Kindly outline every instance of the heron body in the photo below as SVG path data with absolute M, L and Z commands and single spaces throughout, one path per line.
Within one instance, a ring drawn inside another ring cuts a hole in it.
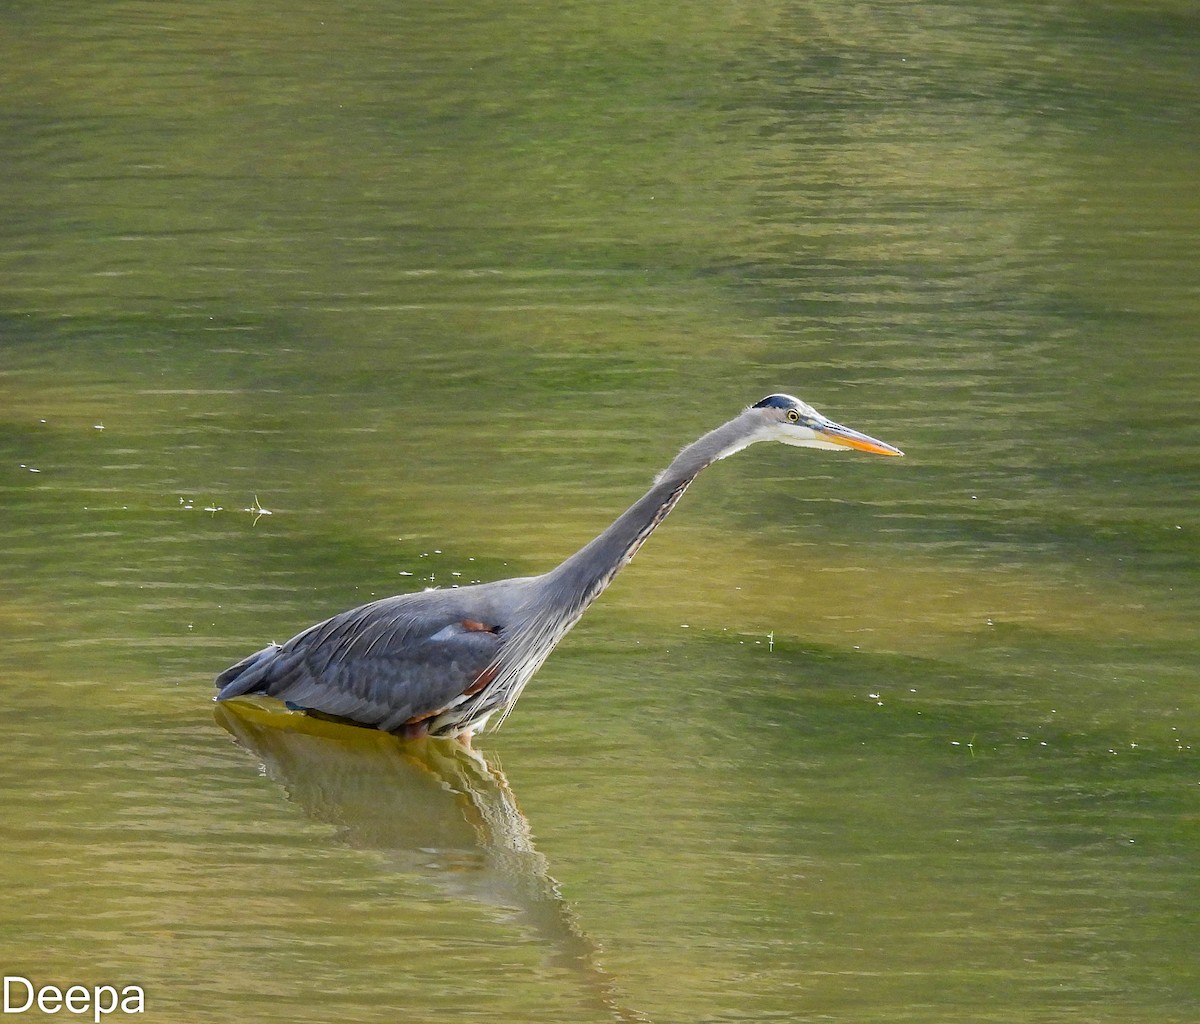
M 832 449 L 852 448 L 885 455 L 901 455 L 900 450 L 829 420 L 795 397 L 778 394 L 769 396 L 683 449 L 647 492 L 601 534 L 555 568 L 541 575 L 387 597 L 344 612 L 308 628 L 282 645 L 273 644 L 235 664 L 217 677 L 217 701 L 259 693 L 285 701 L 291 707 L 404 736 L 455 736 L 465 740 L 485 727 L 495 713 L 501 723 L 546 657 L 672 509 L 692 481 L 705 467 L 756 442 L 773 440 L 801 447 Z

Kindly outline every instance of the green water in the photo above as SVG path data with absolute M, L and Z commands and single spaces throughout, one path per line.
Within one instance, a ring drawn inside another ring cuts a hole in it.
M 54 985 L 142 985 L 146 1022 L 481 1021 L 1194 1022 L 1200 1013 L 1194 946 L 1200 923 L 1200 512 L 1200 189 L 1200 15 L 1183 3 L 690 4 L 105 3 L 36 2 L 0 11 L 0 153 L 0 668 L 0 972 Z M 543 571 L 608 524 L 685 443 L 774 389 L 906 450 L 903 461 L 758 446 L 712 468 L 536 677 L 507 725 L 468 754 L 264 716 L 213 715 L 211 677 L 246 652 L 375 595 Z

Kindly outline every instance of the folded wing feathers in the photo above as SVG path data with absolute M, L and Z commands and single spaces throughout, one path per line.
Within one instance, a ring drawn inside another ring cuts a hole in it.
M 464 630 L 445 639 L 431 640 L 446 624 L 446 616 L 415 613 L 398 597 L 348 611 L 307 629 L 282 645 L 273 645 L 243 660 L 217 677 L 218 699 L 260 692 L 304 707 L 390 729 L 454 703 L 494 658 L 501 641 L 495 633 Z

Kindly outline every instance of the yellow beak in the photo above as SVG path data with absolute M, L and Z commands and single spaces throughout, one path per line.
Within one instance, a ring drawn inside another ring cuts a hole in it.
M 903 451 L 862 433 L 825 419 L 815 430 L 820 438 L 837 445 L 886 456 L 903 456 Z

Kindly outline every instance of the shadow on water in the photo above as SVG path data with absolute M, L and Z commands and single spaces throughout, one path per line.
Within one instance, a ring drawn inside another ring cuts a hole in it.
M 467 899 L 511 913 L 513 920 L 539 938 L 551 952 L 551 962 L 578 980 L 587 1004 L 619 1021 L 646 1022 L 648 1017 L 621 1004 L 614 980 L 598 963 L 598 946 L 584 933 L 550 873 L 545 857 L 534 848 L 529 822 L 521 812 L 501 768 L 478 751 L 442 739 L 404 742 L 376 731 L 333 724 L 250 701 L 217 705 L 215 720 L 260 761 L 265 770 L 312 819 L 335 826 L 348 846 L 382 853 L 397 870 L 422 874 L 454 899 Z

